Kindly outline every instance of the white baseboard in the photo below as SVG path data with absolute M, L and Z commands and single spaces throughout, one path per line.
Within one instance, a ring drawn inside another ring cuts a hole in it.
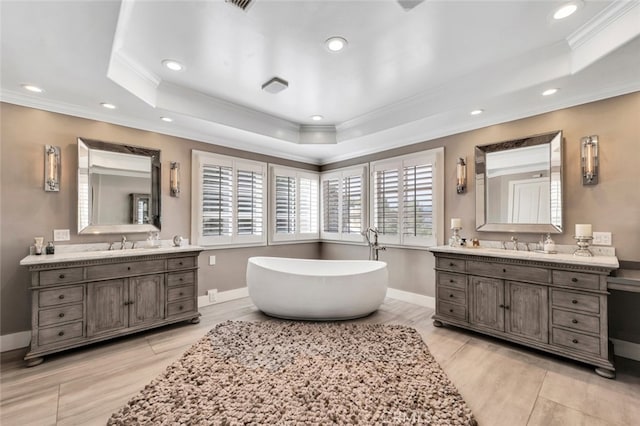
M 615 339 L 610 339 L 614 345 L 614 354 L 618 356 L 638 361 L 640 361 L 640 344 L 638 343 Z
M 249 296 L 247 287 L 242 287 L 240 288 L 234 289 L 217 293 L 216 300 L 215 302 L 210 302 L 207 295 L 201 296 L 198 297 L 198 308 L 206 306 L 233 300 L 243 298 Z
M 21 332 L 10 334 L 0 336 L 0 352 L 5 352 L 29 346 L 32 332 L 28 331 Z
M 397 289 L 389 288 L 387 290 L 387 297 L 399 300 L 428 308 L 435 309 L 435 298 L 430 296 L 422 295 Z

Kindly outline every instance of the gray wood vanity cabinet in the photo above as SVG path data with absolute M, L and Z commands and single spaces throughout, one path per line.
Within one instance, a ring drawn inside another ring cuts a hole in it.
M 480 332 L 594 365 L 598 374 L 611 379 L 615 374 L 608 339 L 607 304 L 607 277 L 615 267 L 545 261 L 541 259 L 522 259 L 476 255 L 471 248 L 467 255 L 463 250 L 450 250 L 440 251 L 436 248 L 431 248 L 436 258 L 436 311 L 433 324 L 440 327 L 444 323 Z
M 32 317 L 32 332 L 30 349 L 25 358 L 29 367 L 43 362 L 43 356 L 64 350 L 172 323 L 183 321 L 199 322 L 199 313 L 197 309 L 197 280 L 198 258 L 201 248 L 165 253 L 139 255 L 122 253 L 117 257 L 108 257 L 100 259 L 64 260 L 29 264 L 31 279 Z

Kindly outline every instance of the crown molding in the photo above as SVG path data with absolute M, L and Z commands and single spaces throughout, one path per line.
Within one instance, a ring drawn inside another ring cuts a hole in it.
M 603 30 L 613 24 L 622 17 L 640 8 L 640 4 L 638 1 L 616 0 L 579 28 L 569 35 L 566 39 L 571 49 L 576 49 L 591 39 L 598 36 Z

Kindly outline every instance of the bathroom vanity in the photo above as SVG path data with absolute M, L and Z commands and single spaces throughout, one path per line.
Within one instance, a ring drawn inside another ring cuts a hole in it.
M 184 321 L 199 322 L 199 313 L 197 307 L 197 280 L 198 256 L 202 248 L 193 246 L 74 252 L 39 256 L 31 255 L 23 259 L 20 264 L 29 268 L 31 278 L 32 324 L 30 351 L 24 356 L 28 366 L 39 365 L 43 360 L 43 356 L 76 347 L 168 324 Z
M 478 248 L 458 248 L 443 246 L 431 248 L 436 260 L 436 312 L 433 318 L 435 327 L 447 324 L 479 332 L 580 361 L 596 366 L 596 373 L 607 378 L 616 377 L 608 338 L 607 301 L 607 276 L 619 266 L 616 256 L 577 257 L 570 254 L 547 254 L 507 250 Z

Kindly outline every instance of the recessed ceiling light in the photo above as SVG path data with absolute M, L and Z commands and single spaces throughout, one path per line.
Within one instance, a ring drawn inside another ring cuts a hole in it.
M 332 37 L 331 37 L 325 41 L 325 45 L 330 51 L 335 52 L 342 50 L 348 43 L 346 39 L 342 37 L 336 36 Z
M 553 16 L 554 19 L 559 20 L 566 18 L 574 13 L 578 8 L 578 3 L 572 2 L 573 3 L 569 3 L 562 6 L 556 10 Z
M 478 109 L 471 111 L 470 114 L 473 115 L 478 115 L 483 113 L 485 111 L 482 109 Z
M 116 106 L 114 104 L 108 103 L 103 103 L 105 102 L 101 103 L 101 106 L 105 107 L 103 108 L 112 109 L 116 109 Z
M 551 88 L 544 91 L 542 93 L 543 96 L 549 96 L 555 94 L 560 89 L 555 88 Z
M 167 122 L 173 122 L 173 119 L 169 117 L 161 117 L 161 120 Z
M 42 93 L 44 90 L 41 88 L 37 86 L 29 84 L 23 84 L 20 86 L 26 90 L 36 93 Z
M 181 63 L 175 60 L 168 59 L 162 60 L 162 64 L 167 68 L 173 71 L 181 71 L 185 68 L 184 67 Z
M 311 118 L 314 121 L 321 121 L 324 117 L 320 115 L 312 115 Z

